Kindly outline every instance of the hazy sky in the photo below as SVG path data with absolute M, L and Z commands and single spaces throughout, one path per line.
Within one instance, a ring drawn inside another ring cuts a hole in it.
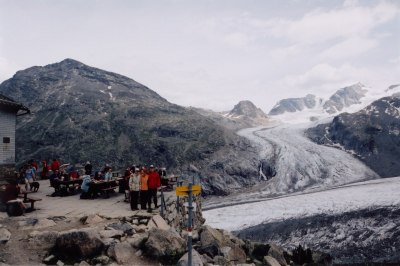
M 145 1 L 43 0 L 0 0 L 0 82 L 9 78 L 17 71 L 36 65 L 45 65 L 72 58 L 92 66 L 125 75 L 149 87 L 171 102 L 186 106 L 193 106 L 213 109 L 218 111 L 231 109 L 239 100 L 250 100 L 267 112 L 281 98 L 304 96 L 308 93 L 327 95 L 344 86 L 359 82 L 382 91 L 390 85 L 400 83 L 400 1 L 278 0 L 186 0 Z

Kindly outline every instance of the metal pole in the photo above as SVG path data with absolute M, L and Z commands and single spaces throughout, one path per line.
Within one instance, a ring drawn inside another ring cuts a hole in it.
M 189 203 L 188 210 L 189 214 L 188 225 L 188 266 L 192 266 L 192 208 L 193 210 L 192 201 L 192 184 L 190 181 L 188 188 L 189 200 L 188 198 Z
M 161 188 L 161 209 L 160 213 L 163 218 L 164 218 L 164 199 L 163 188 Z

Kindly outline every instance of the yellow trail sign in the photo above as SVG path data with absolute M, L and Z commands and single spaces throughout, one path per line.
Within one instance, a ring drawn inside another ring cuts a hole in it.
M 181 187 L 176 187 L 176 195 L 179 196 L 188 196 L 189 194 L 189 187 L 187 186 L 179 186 Z M 201 185 L 193 185 L 192 188 L 192 195 L 199 195 L 201 191 Z

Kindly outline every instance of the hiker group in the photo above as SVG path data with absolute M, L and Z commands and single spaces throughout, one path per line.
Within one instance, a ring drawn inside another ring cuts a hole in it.
M 150 213 L 152 210 L 151 205 L 153 200 L 154 208 L 158 208 L 157 197 L 157 190 L 161 185 L 161 179 L 159 174 L 153 165 L 150 165 L 149 171 L 144 167 L 137 167 L 129 169 L 129 173 L 125 173 L 125 178 L 129 174 L 128 188 L 129 188 L 131 210 L 138 210 L 138 203 L 140 198 L 140 205 L 141 209 L 147 209 Z

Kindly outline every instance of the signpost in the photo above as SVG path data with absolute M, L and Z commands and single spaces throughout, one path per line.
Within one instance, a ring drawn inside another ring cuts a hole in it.
M 188 196 L 188 217 L 189 215 L 188 222 L 188 266 L 192 266 L 192 226 L 193 228 L 192 221 L 192 216 L 193 204 L 192 206 L 193 199 L 193 195 L 199 195 L 201 192 L 201 185 L 194 185 L 190 182 L 187 186 L 180 186 L 176 188 L 176 194 L 178 197 L 181 196 Z

